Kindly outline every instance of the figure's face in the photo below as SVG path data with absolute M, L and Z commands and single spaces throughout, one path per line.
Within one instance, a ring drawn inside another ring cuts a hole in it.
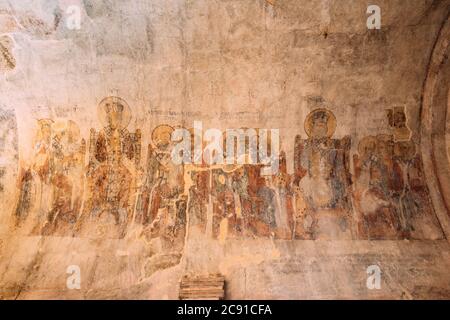
M 110 103 L 106 104 L 106 107 L 108 111 L 108 123 L 110 127 L 114 129 L 119 128 L 121 123 L 123 106 L 119 103 L 113 102 L 115 103 Z
M 416 151 L 414 143 L 410 141 L 405 141 L 407 142 L 399 142 L 395 143 L 394 148 L 394 155 L 399 159 L 405 161 L 411 160 L 415 155 Z
M 45 141 L 46 141 L 51 138 L 51 126 L 47 124 L 43 124 L 45 125 L 42 125 L 40 130 L 42 135 L 42 140 Z
M 328 122 L 326 116 L 322 114 L 318 114 L 313 120 L 312 132 L 312 136 L 316 138 L 322 138 L 327 137 L 328 131 Z
M 377 166 L 372 166 L 371 169 L 370 173 L 371 181 L 375 183 L 377 183 L 381 182 L 381 179 L 383 175 L 383 173 L 379 167 Z
M 388 158 L 392 156 L 393 154 L 393 146 L 391 141 L 379 141 L 377 145 L 377 147 L 379 155 L 383 157 L 384 158 Z
M 364 152 L 363 157 L 368 158 L 375 154 L 376 148 L 376 142 L 374 141 L 369 141 L 364 147 Z
M 224 200 L 225 200 L 225 204 L 228 205 L 228 206 L 233 204 L 234 202 L 234 197 L 233 193 L 228 191 L 228 192 L 225 193 Z
M 404 128 L 406 125 L 406 116 L 404 112 L 402 111 L 396 111 L 394 114 L 394 126 L 397 128 Z
M 115 163 L 116 162 L 120 160 L 121 152 L 121 144 L 120 137 L 118 132 L 116 132 L 113 136 L 111 140 L 111 144 L 110 145 L 111 149 L 112 159 Z

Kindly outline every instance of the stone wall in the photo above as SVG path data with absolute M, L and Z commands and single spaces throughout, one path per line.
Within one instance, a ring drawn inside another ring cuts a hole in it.
M 436 168 L 435 132 L 445 141 L 448 98 L 447 24 L 450 2 L 446 0 L 377 1 L 382 10 L 382 29 L 367 30 L 367 1 L 225 0 L 115 1 L 36 1 L 18 4 L 0 1 L 0 84 L 3 94 L 0 99 L 0 296 L 10 299 L 45 298 L 177 298 L 179 279 L 186 274 L 223 273 L 227 282 L 226 298 L 239 298 L 449 298 L 449 217 L 443 185 L 442 160 Z M 279 170 L 270 176 L 263 175 L 260 164 L 207 165 L 206 160 L 196 164 L 175 164 L 170 157 L 175 144 L 169 138 L 176 129 L 186 128 L 194 140 L 199 137 L 193 123 L 200 120 L 204 128 L 231 129 L 252 128 L 260 139 L 265 129 L 280 130 Z M 384 275 L 382 289 L 371 291 L 366 288 L 367 266 L 379 265 Z M 73 265 L 81 267 L 81 290 L 68 290 L 66 269 Z M 80 8 L 81 28 L 69 29 L 69 6 Z

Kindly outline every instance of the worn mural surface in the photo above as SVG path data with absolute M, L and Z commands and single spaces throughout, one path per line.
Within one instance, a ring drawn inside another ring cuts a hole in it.
M 423 285 L 429 278 L 438 279 L 450 261 L 450 253 L 427 186 L 420 148 L 420 110 L 422 89 L 433 44 L 450 6 L 448 0 L 383 1 L 383 29 L 367 30 L 365 1 L 334 1 L 198 0 L 141 1 L 39 0 L 22 5 L 0 0 L 0 290 L 0 298 L 55 297 L 54 287 L 67 298 L 129 297 L 176 298 L 177 281 L 183 274 L 221 272 L 230 283 L 231 298 L 309 297 L 308 292 L 293 288 L 291 279 L 300 279 L 309 293 L 317 289 L 318 297 L 378 297 L 356 284 L 347 291 L 347 266 L 354 265 L 351 275 L 365 274 L 366 264 L 383 261 L 394 279 L 419 279 L 410 272 L 423 273 L 423 283 L 410 288 L 390 286 L 379 297 L 422 296 L 450 297 L 450 277 L 429 290 Z M 264 176 L 261 164 L 176 164 L 170 156 L 176 144 L 170 137 L 177 128 L 193 129 L 195 121 L 202 121 L 205 129 L 280 129 L 279 172 Z M 81 297 L 65 289 L 66 266 L 80 264 L 84 280 Z M 81 8 L 81 29 L 68 29 L 66 10 L 71 4 Z M 430 259 L 404 258 L 409 269 L 396 277 L 394 264 L 403 259 L 403 253 Z M 335 287 L 320 283 L 336 265 Z M 263 283 L 274 283 L 274 288 L 266 290 Z
M 424 184 L 422 164 L 414 143 L 402 133 L 406 129 L 404 112 L 388 110 L 392 133 L 364 137 L 357 144 L 357 152 L 351 153 L 352 139 L 348 136 L 338 139 L 332 138 L 339 121 L 331 111 L 323 108 L 313 110 L 307 117 L 303 128 L 307 135 L 306 139 L 295 136 L 294 159 L 286 159 L 286 155 L 282 150 L 279 158 L 280 169 L 275 175 L 265 176 L 261 175 L 261 165 L 254 164 L 214 165 L 175 164 L 171 157 L 173 127 L 167 124 L 157 126 L 151 133 L 151 141 L 147 148 L 146 157 L 142 157 L 141 130 L 130 132 L 127 128 L 132 116 L 131 108 L 122 98 L 110 96 L 102 100 L 97 109 L 101 130 L 91 129 L 89 137 L 81 138 L 79 126 L 73 121 L 38 120 L 31 166 L 20 168 L 17 205 L 14 210 L 12 227 L 30 235 L 125 238 L 140 233 L 151 238 L 163 238 L 169 246 L 182 247 L 187 225 L 216 239 L 256 237 L 291 240 L 342 239 L 442 239 L 443 235 L 431 205 L 427 188 Z M 287 173 L 287 163 L 294 160 L 294 174 Z

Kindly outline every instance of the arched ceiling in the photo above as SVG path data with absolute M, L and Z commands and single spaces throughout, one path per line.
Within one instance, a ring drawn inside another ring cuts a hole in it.
M 448 17 L 443 25 L 436 43 L 431 57 L 427 76 L 424 87 L 422 111 L 421 142 L 422 153 L 426 178 L 433 204 L 442 226 L 448 237 L 450 230 L 449 216 L 450 214 L 450 170 L 449 159 L 447 151 L 449 146 L 448 135 L 449 128 L 448 123 L 449 96 L 450 62 L 448 58 L 450 53 L 450 20 Z

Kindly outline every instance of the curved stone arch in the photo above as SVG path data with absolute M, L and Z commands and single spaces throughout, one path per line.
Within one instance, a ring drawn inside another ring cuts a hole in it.
M 449 57 L 450 51 L 450 16 L 447 15 L 433 49 L 424 86 L 422 99 L 421 122 L 421 147 L 425 176 L 434 208 L 447 239 L 450 241 L 450 168 L 446 150 L 446 124 L 448 100 L 449 85 L 450 63 Z

